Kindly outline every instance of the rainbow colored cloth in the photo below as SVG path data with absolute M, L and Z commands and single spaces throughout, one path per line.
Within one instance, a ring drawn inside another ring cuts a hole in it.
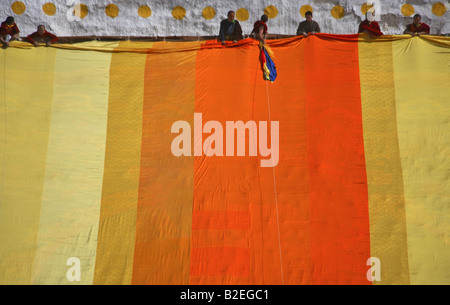
M 264 79 L 273 83 L 276 80 L 277 76 L 277 72 L 275 64 L 273 60 L 275 58 L 271 49 L 269 45 L 264 45 L 261 41 L 260 46 L 261 51 L 260 55 L 260 59 L 263 71 L 264 77 Z

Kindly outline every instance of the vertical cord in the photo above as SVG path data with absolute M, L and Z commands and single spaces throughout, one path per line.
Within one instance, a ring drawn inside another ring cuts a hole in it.
M 2 203 L 4 190 L 4 184 L 5 176 L 4 178 L 5 173 L 6 161 L 6 157 L 7 137 L 7 116 L 6 109 L 7 111 L 6 100 L 6 50 L 3 51 L 4 59 L 3 67 L 4 71 L 4 95 L 3 99 L 4 103 L 4 131 L 5 129 L 4 138 L 4 150 L 3 157 L 1 183 L 0 204 Z
M 274 189 L 275 195 L 276 211 L 277 221 L 278 235 L 279 251 L 280 259 L 281 275 L 282 285 L 284 285 L 283 266 L 282 261 L 281 240 L 280 236 L 279 215 L 278 210 L 277 189 L 276 182 L 275 167 L 273 163 L 272 169 L 273 169 Z M 271 118 L 271 111 L 269 93 L 268 83 L 266 80 L 267 91 L 268 105 L 269 121 L 269 125 L 270 127 L 272 123 Z

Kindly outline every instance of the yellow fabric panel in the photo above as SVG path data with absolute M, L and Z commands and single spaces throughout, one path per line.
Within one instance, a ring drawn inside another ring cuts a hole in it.
M 132 278 L 136 223 L 139 183 L 142 134 L 142 123 L 144 91 L 144 77 L 147 55 L 139 53 L 123 53 L 115 52 L 112 56 L 110 75 L 110 89 L 104 177 L 100 221 L 100 225 L 95 272 L 94 284 L 112 285 L 131 284 Z M 127 48 L 151 48 L 153 43 L 120 42 L 117 51 Z
M 450 168 L 450 124 L 448 117 L 450 110 L 450 52 L 435 42 L 431 43 L 421 38 L 417 37 L 410 39 L 393 42 L 394 60 L 394 74 L 397 105 L 397 115 L 399 143 L 403 174 L 406 208 L 409 264 L 411 284 L 450 284 L 450 258 L 450 182 L 448 175 Z
M 30 284 L 34 254 L 36 249 L 44 176 L 50 125 L 54 72 L 55 50 L 47 48 L 38 48 L 31 50 L 10 48 L 0 52 L 1 67 L 0 112 L 0 249 L 0 284 L 10 284 L 25 285 Z
M 58 50 L 56 54 L 53 105 L 42 204 L 38 245 L 32 279 L 32 284 L 93 284 L 98 232 L 105 153 L 111 53 L 90 51 L 72 51 Z M 69 258 L 76 258 L 80 260 L 81 281 L 68 282 L 67 273 L 71 267 L 66 265 Z M 105 43 L 91 42 L 82 45 L 95 48 L 104 47 Z
M 394 284 L 409 284 L 409 274 L 407 248 L 406 221 L 402 171 L 400 160 L 397 132 L 395 91 L 393 69 L 392 42 L 377 43 L 359 42 L 360 79 L 366 164 L 369 200 L 371 256 L 380 259 L 381 265 L 381 281 L 373 281 L 373 284 L 389 285 Z

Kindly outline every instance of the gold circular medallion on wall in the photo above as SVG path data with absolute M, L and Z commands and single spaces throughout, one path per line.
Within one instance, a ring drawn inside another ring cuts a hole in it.
M 117 5 L 113 4 L 110 4 L 106 6 L 105 11 L 106 15 L 112 18 L 116 18 L 119 14 L 119 9 Z
M 143 5 L 139 7 L 138 11 L 138 15 L 143 18 L 149 18 L 151 16 L 152 12 L 150 8 L 147 5 Z
M 278 14 L 278 10 L 275 6 L 271 5 L 267 7 L 266 7 L 264 11 L 264 15 L 265 13 L 269 18 L 270 19 L 276 18 Z
M 445 5 L 441 2 L 438 2 L 434 4 L 432 8 L 432 13 L 437 16 L 439 17 L 443 16 L 446 12 L 447 10 Z
M 180 20 L 184 19 L 185 15 L 186 15 L 186 11 L 184 7 L 179 6 L 175 6 L 172 11 L 172 15 L 174 19 Z
M 247 9 L 243 8 L 239 8 L 236 12 L 236 17 L 239 21 L 243 22 L 248 20 L 249 18 L 249 13 Z
M 345 14 L 345 10 L 342 6 L 338 5 L 335 5 L 331 11 L 331 15 L 336 19 L 340 19 L 343 18 Z
M 305 17 L 306 12 L 311 11 L 309 12 L 313 12 L 313 8 L 309 5 L 303 5 L 300 9 L 300 15 L 303 17 Z
M 210 7 L 205 7 L 202 12 L 202 15 L 204 19 L 209 20 L 213 19 L 216 15 L 216 12 L 214 8 L 209 6 Z
M 22 15 L 26 10 L 26 5 L 21 1 L 15 1 L 11 6 L 12 11 L 17 15 Z
M 404 4 L 401 9 L 401 12 L 403 16 L 408 17 L 413 15 L 415 11 L 414 7 L 412 5 L 408 4 Z
M 54 16 L 56 13 L 56 8 L 55 4 L 48 2 L 49 3 L 45 3 L 42 7 L 43 12 L 47 15 L 50 16 Z

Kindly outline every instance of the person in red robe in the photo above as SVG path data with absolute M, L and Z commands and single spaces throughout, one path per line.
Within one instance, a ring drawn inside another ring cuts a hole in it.
M 267 38 L 268 32 L 268 28 L 266 24 L 269 18 L 266 14 L 262 15 L 261 20 L 258 21 L 254 23 L 254 27 L 251 33 L 251 36 L 265 44 L 265 39 Z
M 35 47 L 39 46 L 40 43 L 46 44 L 46 46 L 50 46 L 52 44 L 57 42 L 58 40 L 57 36 L 46 31 L 46 29 L 44 25 L 39 25 L 36 32 L 32 34 L 27 37 L 27 41 L 34 45 Z
M 414 17 L 414 21 L 412 24 L 408 24 L 404 32 L 404 34 L 409 34 L 413 36 L 417 36 L 430 34 L 430 27 L 426 24 L 421 22 L 421 15 L 417 14 Z
M 358 33 L 365 33 L 371 35 L 380 36 L 384 34 L 382 33 L 379 25 L 378 22 L 374 21 L 373 18 L 373 13 L 369 11 L 366 15 L 366 19 L 360 23 Z
M 19 40 L 19 34 L 20 32 L 15 22 L 14 17 L 9 16 L 1 25 L 0 30 L 0 43 L 2 43 L 5 48 L 9 47 L 9 43 L 15 40 Z

